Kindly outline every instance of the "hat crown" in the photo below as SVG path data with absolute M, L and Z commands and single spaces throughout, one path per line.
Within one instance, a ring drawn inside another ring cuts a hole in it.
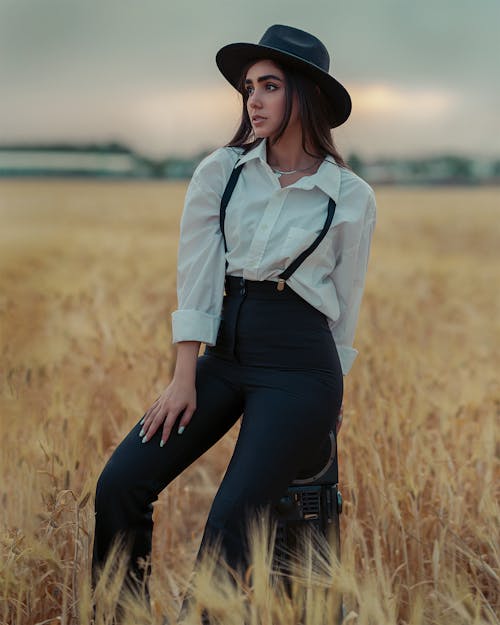
M 259 45 L 270 47 L 295 56 L 315 65 L 324 71 L 329 72 L 330 59 L 328 51 L 322 42 L 315 36 L 300 29 L 285 25 L 277 24 L 269 27 L 259 41 Z
M 267 28 L 258 44 L 243 42 L 238 42 L 225 45 L 216 53 L 216 63 L 224 77 L 238 90 L 244 95 L 244 89 L 242 85 L 243 71 L 260 59 L 267 59 L 278 63 L 282 63 L 289 69 L 299 72 L 313 81 L 320 89 L 327 100 L 327 116 L 331 129 L 345 122 L 351 113 L 351 98 L 344 86 L 334 77 L 329 74 L 330 62 L 330 56 L 324 44 L 316 36 L 297 28 L 281 24 L 276 24 Z

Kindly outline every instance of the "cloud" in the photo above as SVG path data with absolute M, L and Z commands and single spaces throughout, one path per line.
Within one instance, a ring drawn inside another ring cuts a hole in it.
M 375 84 L 357 85 L 349 88 L 354 104 L 356 114 L 367 116 L 397 116 L 402 119 L 425 120 L 441 118 L 450 112 L 457 103 L 457 95 L 448 90 L 443 90 L 419 88 L 407 88 L 389 84 L 379 83 Z
M 174 0 L 87 0 L 83 2 L 64 0 L 0 0 L 0 80 L 3 88 L 0 103 L 0 141 L 73 138 L 96 140 L 116 137 L 154 154 L 175 149 L 183 153 L 226 142 L 239 118 L 239 104 L 214 63 L 217 48 L 234 41 L 257 41 L 270 24 L 284 22 L 316 34 L 331 52 L 331 72 L 352 91 L 354 104 L 351 119 L 337 134 L 349 148 L 364 145 L 363 151 L 387 153 L 393 143 L 387 140 L 387 131 L 400 133 L 393 141 L 409 152 L 427 145 L 458 145 L 464 150 L 500 151 L 497 117 L 500 106 L 500 81 L 492 79 L 498 74 L 500 1 L 482 0 L 479 5 L 465 0 L 431 0 L 410 4 L 395 0 L 357 0 L 354 4 L 317 0 L 307 9 L 301 0 L 256 0 L 250 4 L 234 0 L 188 1 Z
M 149 149 L 149 153 L 158 153 L 167 146 L 169 152 L 177 154 L 189 154 L 198 149 L 214 147 L 228 141 L 234 133 L 238 125 L 241 109 L 241 99 L 238 93 L 230 87 L 203 87 L 185 89 L 181 91 L 161 90 L 144 93 L 130 103 L 127 109 L 127 115 L 134 128 L 142 138 L 142 149 Z

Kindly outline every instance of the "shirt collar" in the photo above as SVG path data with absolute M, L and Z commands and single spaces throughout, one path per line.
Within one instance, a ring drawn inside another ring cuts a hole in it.
M 339 167 L 331 155 L 327 155 L 317 171 L 313 175 L 303 177 L 291 185 L 290 188 L 311 189 L 316 186 L 335 201 L 338 201 L 340 186 L 341 173 Z M 259 160 L 267 167 L 269 167 L 267 160 L 267 136 L 257 145 L 251 149 L 239 159 L 238 163 L 243 164 L 253 160 Z

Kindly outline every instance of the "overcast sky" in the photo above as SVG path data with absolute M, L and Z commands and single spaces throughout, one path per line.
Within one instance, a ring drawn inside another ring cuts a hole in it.
M 446 151 L 500 157 L 500 0 L 309 0 L 99 0 L 0 0 L 0 143 L 44 141 L 122 141 L 152 157 L 170 154 L 184 155 L 225 144 L 233 135 L 240 117 L 240 95 L 224 80 L 214 61 L 218 48 L 237 41 L 257 43 L 267 27 L 278 22 L 310 31 L 325 43 L 331 58 L 330 72 L 351 92 L 354 107 L 350 119 L 333 134 L 343 154 L 356 151 L 363 156 L 428 154 Z

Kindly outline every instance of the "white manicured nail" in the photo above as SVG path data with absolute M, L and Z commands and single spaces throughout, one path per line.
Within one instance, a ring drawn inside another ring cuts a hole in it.
M 139 433 L 139 437 L 141 437 L 141 439 L 144 435 L 144 430 L 142 427 Z
M 165 443 L 163 440 L 161 440 L 160 445 L 160 447 L 163 447 Z
M 145 419 L 145 417 L 143 417 L 140 422 L 140 426 L 141 425 L 144 423 Z
M 142 443 L 146 443 L 147 441 L 147 435 L 148 434 L 144 435 L 143 440 L 142 438 Z
M 180 426 L 178 429 L 178 434 L 182 434 L 184 432 L 185 428 L 184 426 Z

